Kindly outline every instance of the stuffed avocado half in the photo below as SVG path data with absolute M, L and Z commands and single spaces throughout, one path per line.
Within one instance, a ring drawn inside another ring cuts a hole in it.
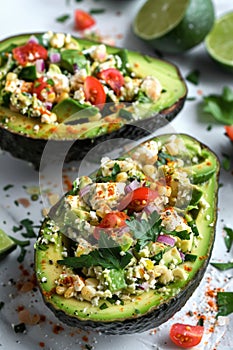
M 126 126 L 140 124 L 150 132 L 159 126 L 155 119 L 159 113 L 163 119 L 172 120 L 183 106 L 187 92 L 186 85 L 176 66 L 165 61 L 135 52 L 77 38 L 72 37 L 68 34 L 48 32 L 34 35 L 25 34 L 11 37 L 0 42 L 0 146 L 9 151 L 15 156 L 33 162 L 37 168 L 47 140 L 62 141 L 77 140 L 66 160 L 82 158 L 85 153 L 97 143 L 110 137 L 134 133 L 134 129 Z
M 58 318 L 69 325 L 86 329 L 93 329 L 110 334 L 119 334 L 141 332 L 158 326 L 167 320 L 184 305 L 201 281 L 209 261 L 214 241 L 217 210 L 217 199 L 219 164 L 216 157 L 211 150 L 188 135 L 182 134 L 165 134 L 149 140 L 116 159 L 102 158 L 99 170 L 92 175 L 78 177 L 73 184 L 73 189 L 64 196 L 51 210 L 41 227 L 35 247 L 35 269 L 38 282 L 45 302 Z

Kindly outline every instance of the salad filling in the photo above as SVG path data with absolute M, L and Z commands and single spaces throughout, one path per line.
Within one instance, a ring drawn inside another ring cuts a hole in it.
M 54 293 L 65 297 L 89 302 L 97 307 L 101 299 L 121 305 L 120 304 L 150 290 L 161 290 L 164 294 L 170 283 L 180 280 L 187 280 L 189 272 L 186 263 L 196 261 L 195 249 L 203 233 L 198 231 L 195 221 L 199 211 L 207 205 L 203 197 L 203 185 L 211 175 L 211 163 L 205 160 L 205 152 L 198 153 L 196 149 L 188 149 L 181 138 L 175 134 L 163 142 L 155 139 L 146 142 L 130 152 L 124 157 L 116 159 L 103 158 L 99 169 L 94 175 L 78 177 L 73 184 L 73 188 L 58 205 L 55 214 L 48 218 L 36 243 L 38 249 L 47 250 L 46 246 L 54 243 L 62 248 L 62 259 L 55 262 L 63 268 L 62 273 L 55 280 Z M 207 164 L 209 168 L 204 175 L 195 175 L 191 171 L 195 166 L 200 169 Z
M 18 46 L 13 44 L 3 50 L 0 54 L 0 105 L 5 106 L 30 118 L 37 118 L 42 123 L 51 124 L 64 122 L 64 109 L 72 114 L 81 110 L 90 109 L 89 113 L 84 117 L 91 120 L 100 120 L 103 114 L 107 114 L 103 106 L 108 102 L 113 112 L 132 104 L 130 119 L 138 118 L 137 104 L 155 103 L 161 96 L 163 88 L 159 80 L 154 76 L 138 77 L 128 61 L 126 50 L 122 49 L 113 54 L 108 53 L 106 45 L 102 44 L 93 45 L 87 48 L 80 48 L 78 41 L 74 40 L 70 34 L 49 32 L 43 34 L 31 36 L 25 44 Z

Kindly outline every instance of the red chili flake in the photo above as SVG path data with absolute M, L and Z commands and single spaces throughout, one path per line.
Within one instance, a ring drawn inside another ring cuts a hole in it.
M 214 327 L 212 325 L 209 329 L 209 332 L 214 333 Z
M 84 342 L 88 342 L 89 340 L 87 336 L 83 336 L 82 339 Z
M 198 91 L 197 89 L 197 94 L 199 95 L 203 95 L 203 91 L 199 89 Z
M 17 202 L 22 205 L 22 206 L 26 208 L 30 206 L 30 201 L 26 198 L 20 198 L 16 200 L 18 201 Z
M 45 348 L 45 343 L 43 342 L 39 342 L 39 346 L 43 348 L 44 346 Z
M 67 191 L 71 190 L 72 188 L 72 182 L 67 175 L 63 175 L 63 180 L 64 184 L 66 187 Z
M 53 333 L 58 334 L 62 332 L 63 330 L 64 332 L 64 328 L 60 325 L 54 325 L 53 328 Z
M 192 267 L 185 265 L 184 264 L 184 269 L 188 272 L 192 271 Z

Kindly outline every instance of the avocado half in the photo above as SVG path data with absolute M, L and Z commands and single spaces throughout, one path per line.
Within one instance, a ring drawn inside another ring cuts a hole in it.
M 0 105 L 0 147 L 4 150 L 9 151 L 13 156 L 31 162 L 37 169 L 39 167 L 42 154 L 48 140 L 56 144 L 61 143 L 68 145 L 69 150 L 65 160 L 67 162 L 82 159 L 87 152 L 98 144 L 111 138 L 128 137 L 135 139 L 148 135 L 159 127 L 163 125 L 165 121 L 170 121 L 177 115 L 184 105 L 187 93 L 187 88 L 178 68 L 174 65 L 168 62 L 153 57 L 149 57 L 136 52 L 126 50 L 129 62 L 136 75 L 142 77 L 149 75 L 157 76 L 161 83 L 163 88 L 163 92 L 161 98 L 150 106 L 149 111 L 141 120 L 133 121 L 122 118 L 113 114 L 107 116 L 99 121 L 87 122 L 74 125 L 63 122 L 69 115 L 69 109 L 65 103 L 62 120 L 56 126 L 49 124 L 42 124 L 35 118 L 29 118 Z M 12 44 L 21 45 L 27 42 L 30 36 L 41 34 L 30 33 L 10 37 L 0 42 L 0 52 L 4 52 L 4 50 Z M 89 47 L 98 43 L 83 39 L 72 37 L 72 40 L 78 42 L 80 49 Z M 107 52 L 113 54 L 119 51 L 119 48 L 107 46 Z M 36 124 L 40 127 L 39 132 L 33 131 Z M 58 113 L 62 114 L 61 108 Z
M 188 135 L 180 135 L 193 156 L 195 151 L 201 161 L 191 168 L 193 183 L 198 184 L 199 189 L 203 194 L 203 201 L 194 217 L 197 228 L 200 233 L 200 237 L 190 253 L 197 256 L 196 261 L 188 261 L 183 263 L 183 267 L 188 274 L 187 280 L 179 280 L 170 283 L 164 292 L 160 290 L 151 290 L 133 298 L 133 301 L 125 301 L 123 305 L 113 305 L 109 303 L 107 308 L 102 309 L 85 301 L 79 301 L 73 298 L 67 299 L 55 293 L 55 281 L 62 272 L 62 267 L 56 262 L 62 258 L 62 234 L 59 235 L 59 239 L 57 245 L 49 242 L 45 250 L 35 244 L 35 270 L 39 287 L 45 303 L 54 313 L 59 319 L 68 325 L 88 330 L 93 330 L 102 332 L 113 335 L 128 334 L 145 331 L 157 327 L 165 322 L 181 309 L 198 286 L 204 274 L 210 259 L 215 237 L 215 228 L 217 216 L 217 201 L 219 166 L 218 160 L 214 153 L 207 147 Z M 55 218 L 57 209 L 61 207 L 63 199 L 50 210 L 49 218 Z M 163 142 L 171 135 L 162 135 L 154 138 Z M 46 228 L 48 217 L 43 223 L 38 238 L 43 236 L 42 229 Z M 104 299 L 102 303 L 107 302 Z

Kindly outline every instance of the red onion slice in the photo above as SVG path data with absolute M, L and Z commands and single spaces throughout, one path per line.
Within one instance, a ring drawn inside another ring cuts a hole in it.
M 56 63 L 60 62 L 61 58 L 61 56 L 59 52 L 51 52 L 49 58 L 50 56 L 50 62 L 52 63 Z
M 142 186 L 141 185 L 136 179 L 134 180 L 130 183 L 127 185 L 126 185 L 124 190 L 126 194 L 129 193 L 138 188 Z
M 163 243 L 167 245 L 174 246 L 176 241 L 175 239 L 167 235 L 159 235 L 157 239 L 157 242 Z
M 36 70 L 38 73 L 42 73 L 45 69 L 45 63 L 43 59 L 37 59 L 35 63 L 36 69 Z
M 33 35 L 32 34 L 28 40 L 28 43 L 34 43 L 38 44 L 39 42 L 37 38 Z
M 47 102 L 49 101 L 45 102 L 44 103 L 44 104 L 47 110 L 50 111 L 51 111 L 53 106 L 52 102 Z
M 89 193 L 90 189 L 90 185 L 88 185 L 86 186 L 81 189 L 80 189 L 79 193 L 80 197 L 82 197 Z

